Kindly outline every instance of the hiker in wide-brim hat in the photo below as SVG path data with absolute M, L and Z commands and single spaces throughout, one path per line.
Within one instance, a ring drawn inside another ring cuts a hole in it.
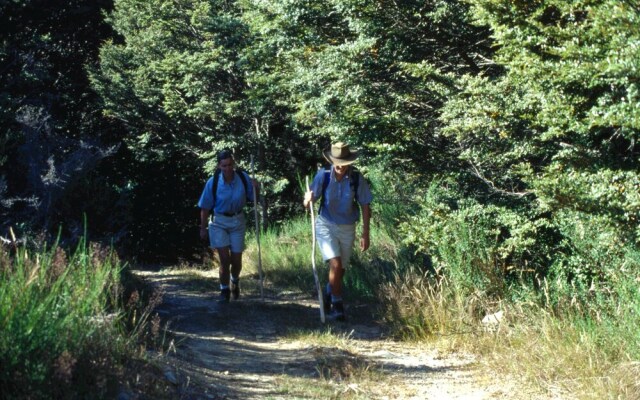
M 355 162 L 358 156 L 357 151 L 352 151 L 346 143 L 345 145 L 342 141 L 332 145 L 327 148 L 323 152 L 324 157 L 333 165 L 349 165 Z
M 349 146 L 341 141 L 327 147 L 323 152 L 323 156 L 332 165 L 328 168 L 319 170 L 314 179 L 309 190 L 305 194 L 303 203 L 306 208 L 318 198 L 320 205 L 319 213 L 315 227 L 316 237 L 324 261 L 329 263 L 329 281 L 325 295 L 325 312 L 335 319 L 342 320 L 346 318 L 342 297 L 343 291 L 342 279 L 349 263 L 355 239 L 356 225 L 362 213 L 362 235 L 360 239 L 360 247 L 362 251 L 368 250 L 370 243 L 369 225 L 370 226 L 372 196 L 369 185 L 360 172 L 352 166 L 358 157 L 358 152 L 351 150 Z

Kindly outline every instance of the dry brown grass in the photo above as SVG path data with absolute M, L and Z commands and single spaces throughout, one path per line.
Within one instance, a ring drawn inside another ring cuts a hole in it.
M 468 347 L 482 356 L 483 364 L 488 370 L 498 374 L 507 373 L 516 374 L 554 397 L 573 399 L 640 399 L 639 362 L 622 361 L 622 349 L 613 349 L 600 346 L 588 332 L 567 320 L 563 320 L 537 309 L 534 315 L 520 315 L 510 325 L 502 327 L 494 333 L 480 336 Z M 511 314 L 518 314 L 515 309 Z
M 383 307 L 383 318 L 394 327 L 398 335 L 407 340 L 424 340 L 446 342 L 450 345 L 458 341 L 463 337 L 469 335 L 473 336 L 482 333 L 482 328 L 477 323 L 484 313 L 497 311 L 495 302 L 491 302 L 481 293 L 474 293 L 467 297 L 463 297 L 451 287 L 445 278 L 431 276 L 410 271 L 402 275 L 396 274 L 394 281 L 383 286 L 379 292 Z
M 385 320 L 394 326 L 399 336 L 408 339 L 428 341 L 442 350 L 465 351 L 480 355 L 479 360 L 489 374 L 516 376 L 522 379 L 522 383 L 547 393 L 550 398 L 585 399 L 640 399 L 640 363 L 627 355 L 625 347 L 616 340 L 606 341 L 597 327 L 576 324 L 578 312 L 567 311 L 562 317 L 530 302 L 512 303 L 494 302 L 477 292 L 463 299 L 446 281 L 410 272 L 384 287 L 380 294 L 385 304 Z M 504 312 L 505 317 L 500 323 L 488 328 L 481 323 L 482 316 L 499 310 Z

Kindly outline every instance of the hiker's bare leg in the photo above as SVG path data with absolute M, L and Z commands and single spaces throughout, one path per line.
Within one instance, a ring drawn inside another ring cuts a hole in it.
M 242 269 L 242 253 L 235 253 L 231 252 L 230 254 L 231 264 L 231 274 L 234 278 L 238 278 L 240 277 L 240 273 Z
M 342 261 L 340 257 L 336 257 L 329 260 L 329 282 L 331 286 L 331 294 L 339 298 L 342 297 L 342 282 L 345 271 L 342 265 Z
M 228 247 L 218 248 L 217 249 L 220 261 L 219 274 L 220 284 L 228 286 L 230 281 L 230 266 L 232 262 L 232 253 L 230 253 L 230 247 L 226 246 Z

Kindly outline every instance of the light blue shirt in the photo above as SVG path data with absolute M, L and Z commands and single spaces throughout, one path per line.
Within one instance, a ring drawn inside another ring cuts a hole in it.
M 247 198 L 253 199 L 253 187 L 251 179 L 246 172 L 235 171 L 234 178 L 231 183 L 226 183 L 221 172 L 217 184 L 216 201 L 214 213 L 236 213 L 240 212 L 247 202 Z M 210 210 L 214 207 L 212 187 L 214 178 L 212 176 L 206 183 L 198 203 L 199 208 Z M 244 186 L 238 173 L 244 173 L 247 183 L 247 193 L 245 194 Z
M 354 195 L 359 205 L 366 205 L 370 204 L 372 200 L 372 196 L 369 185 L 360 172 L 358 180 L 357 194 L 353 193 L 350 177 L 351 171 L 347 172 L 340 183 L 335 179 L 335 172 L 332 166 L 331 170 L 330 179 L 325 194 L 326 198 L 322 201 L 322 189 L 324 181 L 324 169 L 319 170 L 312 183 L 311 188 L 315 201 L 319 202 L 325 202 L 319 214 L 328 221 L 337 224 L 353 224 L 358 221 L 360 213 L 359 207 L 355 206 L 354 201 Z

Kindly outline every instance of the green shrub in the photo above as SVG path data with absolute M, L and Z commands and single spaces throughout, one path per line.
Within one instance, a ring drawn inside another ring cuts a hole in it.
M 591 301 L 594 293 L 603 291 L 610 292 L 614 291 L 618 283 L 630 276 L 638 277 L 640 273 L 640 255 L 633 241 L 620 234 L 614 225 L 614 221 L 607 217 L 587 214 L 578 212 L 564 212 L 558 214 L 555 220 L 562 237 L 552 268 L 553 275 L 556 280 L 563 281 L 572 287 L 572 297 L 576 296 L 584 302 Z M 563 287 L 557 287 L 561 292 Z
M 453 189 L 451 184 L 443 179 L 433 183 L 425 194 L 420 206 L 420 211 L 400 225 L 400 229 L 406 244 L 413 245 L 419 251 L 429 254 L 432 258 L 435 272 L 447 276 L 451 284 L 465 296 L 478 291 L 497 297 L 507 296 L 509 285 L 522 278 L 530 278 L 543 271 L 543 264 L 529 255 L 542 249 L 544 243 L 539 236 L 539 232 L 546 222 L 542 219 L 536 220 L 527 218 L 525 214 L 500 205 L 482 204 L 470 198 L 463 198 Z
M 624 348 L 625 353 L 640 357 L 640 334 L 637 328 L 640 322 L 640 251 L 631 243 L 626 242 L 611 229 L 609 219 L 571 213 L 559 219 L 564 239 L 562 244 L 565 252 L 559 254 L 551 270 L 551 279 L 548 298 L 545 299 L 550 309 L 560 316 L 571 315 L 579 325 L 592 334 L 595 341 L 608 348 Z

